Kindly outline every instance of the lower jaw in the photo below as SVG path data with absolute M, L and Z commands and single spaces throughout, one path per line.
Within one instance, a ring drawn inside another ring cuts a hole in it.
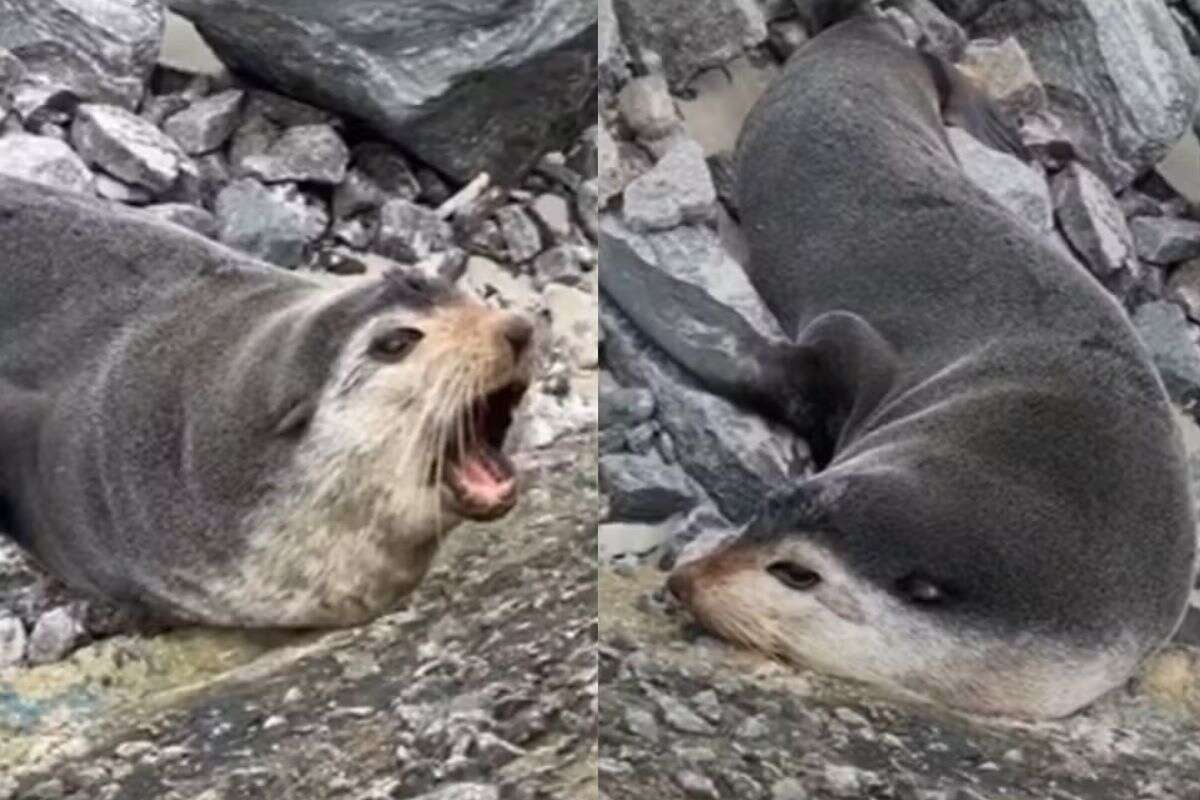
M 485 507 L 476 506 L 462 500 L 452 491 L 444 487 L 441 492 L 442 500 L 442 507 L 446 511 L 464 519 L 475 521 L 492 521 L 502 517 L 512 510 L 516 503 L 516 496 L 510 501 Z

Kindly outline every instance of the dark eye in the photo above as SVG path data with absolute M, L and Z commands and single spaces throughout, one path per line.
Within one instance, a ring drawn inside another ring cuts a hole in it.
M 897 589 L 909 601 L 920 604 L 933 605 L 943 602 L 947 596 L 945 590 L 935 582 L 921 575 L 911 574 L 897 581 Z
M 821 579 L 819 574 L 794 562 L 781 561 L 773 563 L 767 567 L 767 571 L 774 577 L 790 589 L 804 591 L 812 589 L 819 583 Z
M 398 361 L 406 356 L 425 335 L 417 329 L 403 327 L 390 330 L 380 335 L 371 344 L 371 354 L 378 359 L 388 361 Z

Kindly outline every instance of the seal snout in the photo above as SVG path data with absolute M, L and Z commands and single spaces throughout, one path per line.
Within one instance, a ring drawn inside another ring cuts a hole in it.
M 690 607 L 692 598 L 693 586 L 693 579 L 687 567 L 682 567 L 672 572 L 667 581 L 667 588 L 670 594 L 684 607 Z
M 515 314 L 508 314 L 499 326 L 503 336 L 508 343 L 512 350 L 514 362 L 519 362 L 528 349 L 534 338 L 534 325 L 523 316 Z

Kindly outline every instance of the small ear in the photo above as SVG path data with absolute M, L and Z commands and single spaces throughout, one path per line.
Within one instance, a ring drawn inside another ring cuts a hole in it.
M 815 595 L 818 601 L 836 615 L 854 624 L 863 624 L 867 620 L 861 606 L 850 590 L 843 586 L 827 583 L 823 583 L 816 588 Z
M 317 401 L 313 398 L 304 398 L 292 404 L 280 418 L 274 429 L 275 435 L 283 437 L 295 437 L 305 433 L 316 411 Z

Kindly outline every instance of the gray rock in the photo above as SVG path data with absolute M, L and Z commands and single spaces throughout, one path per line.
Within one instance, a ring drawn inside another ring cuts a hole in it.
M 1181 265 L 1172 272 L 1166 287 L 1166 295 L 1169 299 L 1182 304 L 1186 311 L 1188 317 L 1195 321 L 1200 321 L 1200 259 L 1194 259 Z
M 543 244 L 539 229 L 529 214 L 522 206 L 514 204 L 498 209 L 495 216 L 507 248 L 508 256 L 513 263 L 523 263 L 533 258 L 543 250 Z
M 900 0 L 895 5 L 909 15 L 917 24 L 922 34 L 921 45 L 923 49 L 951 62 L 956 62 L 960 60 L 968 43 L 967 33 L 955 21 L 948 17 L 930 0 Z
M 80 97 L 89 101 L 117 104 L 131 110 L 136 107 L 159 54 L 165 21 L 164 6 L 157 0 L 0 0 L 0 46 L 12 51 L 32 74 L 71 88 Z
M 601 249 L 605 258 L 599 277 L 603 290 L 643 333 L 685 367 L 714 386 L 740 385 L 754 380 L 757 370 L 754 353 L 763 340 L 781 340 L 784 334 L 751 285 L 744 271 L 726 252 L 715 233 L 706 227 L 692 226 L 641 236 L 623 225 L 610 213 L 601 221 Z
M 1074 163 L 1054 178 L 1052 190 L 1059 223 L 1068 240 L 1094 274 L 1102 278 L 1124 269 L 1136 270 L 1133 239 L 1119 205 L 1102 180 L 1080 164 Z
M 1170 265 L 1200 256 L 1200 223 L 1190 220 L 1166 217 L 1135 217 L 1129 222 L 1138 255 L 1147 261 L 1155 264 Z
M 742 54 L 745 49 L 762 43 L 767 37 L 766 19 L 760 6 L 752 0 L 713 0 L 699 4 L 691 0 L 614 0 L 624 39 L 637 51 L 651 50 L 662 57 L 668 79 L 673 89 L 682 89 L 702 70 L 722 65 Z
M 197 173 L 197 182 L 202 205 L 209 208 L 214 206 L 216 196 L 232 178 L 232 173 L 228 162 L 222 153 L 218 152 L 204 155 L 194 160 Z
M 395 199 L 387 202 L 381 207 L 379 228 L 374 249 L 383 255 L 405 263 L 413 263 L 447 247 L 452 237 L 450 226 L 438 217 L 434 211 L 405 199 Z
M 245 173 L 266 183 L 273 183 L 294 181 L 335 185 L 341 183 L 345 177 L 350 155 L 349 150 L 338 133 L 330 125 L 304 125 L 291 128 L 271 144 L 265 153 L 247 156 L 241 159 L 240 166 Z
M 791 478 L 798 466 L 795 462 L 796 437 L 702 388 L 695 380 L 634 328 L 627 318 L 602 294 L 600 304 L 606 363 L 624 384 L 645 386 L 653 393 L 657 409 L 656 418 L 675 443 L 678 464 L 709 493 L 724 517 L 738 524 L 747 521 L 755 512 L 772 488 Z
M 809 38 L 808 32 L 803 22 L 797 19 L 784 19 L 771 22 L 768 28 L 768 42 L 771 50 L 779 61 L 786 62 Z
M 533 262 L 533 272 L 536 289 L 543 290 L 550 284 L 555 282 L 577 287 L 583 282 L 579 261 L 572 246 L 558 245 L 548 249 L 536 257 Z
M 43 126 L 49 124 L 62 125 L 68 124 L 78 108 L 80 99 L 73 89 L 57 83 L 37 81 L 23 81 L 13 87 L 8 95 L 11 109 L 16 112 L 26 128 L 35 132 Z
M 66 144 L 54 138 L 18 133 L 0 137 L 0 173 L 64 190 L 93 196 L 96 191 L 95 178 L 81 158 Z
M 232 134 L 238 123 L 240 110 L 245 94 L 239 90 L 228 90 L 202 99 L 166 119 L 162 129 L 177 142 L 186 154 L 200 155 L 220 148 Z
M 71 131 L 72 144 L 82 157 L 119 179 L 158 192 L 164 192 L 171 188 L 180 172 L 181 164 L 186 157 L 175 142 L 149 123 L 125 109 L 113 105 L 84 104 L 79 107 Z
M 273 144 L 282 134 L 282 129 L 263 114 L 253 114 L 247 109 L 244 113 L 244 120 L 235 131 L 229 146 L 229 163 L 235 171 L 242 174 L 244 161 L 253 156 L 265 155 Z
M 546 150 L 562 149 L 596 119 L 597 9 L 595 0 L 519 0 L 500 9 L 494 2 L 427 3 L 422 0 L 347 0 L 334 4 L 318 0 L 171 0 L 170 7 L 191 20 L 225 63 L 284 94 L 361 119 L 385 137 L 452 178 L 465 182 L 484 170 L 503 183 L 527 171 Z
M 333 125 L 338 124 L 337 116 L 331 112 L 300 101 L 291 97 L 256 88 L 250 90 L 246 108 L 247 117 L 261 116 L 281 128 L 286 128 L 309 125 Z
M 421 187 L 406 160 L 391 146 L 376 141 L 356 145 L 351 152 L 351 167 L 333 195 L 333 208 L 335 217 L 341 219 L 369 210 L 377 209 L 390 199 L 415 200 L 421 192 Z
M 546 193 L 537 197 L 530 206 L 530 210 L 554 242 L 563 242 L 570 237 L 572 227 L 570 208 L 566 199 L 558 195 L 550 193 Z
M 473 783 L 456 783 L 441 788 L 429 793 L 421 795 L 413 800 L 499 800 L 500 794 L 498 788 L 489 784 Z
M 1060 116 L 1093 161 L 1098 173 L 1110 187 L 1118 191 L 1163 158 L 1193 122 L 1200 102 L 1200 68 L 1189 53 L 1180 31 L 1163 3 L 1114 3 L 1103 0 L 1006 0 L 992 4 L 971 28 L 976 34 L 998 38 L 1011 34 L 1021 42 L 1048 91 L 1052 110 Z
M 59 606 L 46 612 L 37 620 L 29 637 L 27 651 L 28 660 L 34 664 L 43 664 L 59 661 L 76 648 L 86 635 L 82 619 L 82 611 L 79 607 Z
M 142 187 L 131 185 L 103 173 L 97 173 L 95 179 L 96 191 L 99 196 L 108 199 L 127 204 L 138 205 L 147 203 L 152 201 L 154 196 L 150 191 Z
M 631 79 L 622 89 L 617 98 L 618 108 L 622 118 L 632 131 L 641 139 L 650 140 L 661 139 L 681 127 L 681 122 L 665 78 L 657 73 Z
M 243 178 L 228 185 L 218 194 L 215 204 L 219 240 L 232 247 L 282 267 L 295 267 L 303 261 L 307 247 L 323 234 L 328 221 L 322 210 L 308 203 L 293 186 L 266 187 L 253 179 Z
M 651 171 L 636 179 L 626 187 L 624 198 L 624 218 L 629 227 L 637 231 L 667 230 L 686 223 L 711 221 L 715 217 L 717 197 L 716 190 L 701 147 L 697 142 L 683 138 L 669 150 Z
M 961 62 L 994 100 L 1012 115 L 1025 114 L 1047 108 L 1047 99 L 1045 89 L 1026 53 L 1016 38 L 1009 36 L 999 40 L 981 39 L 972 41 L 967 45 Z
M 26 79 L 28 72 L 21 60 L 6 48 L 0 47 L 0 109 L 8 108 L 8 94 L 20 83 Z
M 772 786 L 771 791 L 771 800 L 809 800 L 809 795 L 800 781 L 793 778 L 787 778 L 776 781 Z
M 1161 301 L 1144 304 L 1133 313 L 1133 325 L 1146 346 L 1171 398 L 1177 402 L 1196 400 L 1200 394 L 1200 349 L 1193 337 L 1183 309 L 1172 303 Z
M 181 226 L 208 238 L 217 238 L 217 221 L 213 214 L 202 208 L 187 204 L 179 203 L 165 203 L 144 207 L 144 212 L 164 222 Z
M 628 388 L 622 387 L 614 382 L 610 387 L 602 387 L 599 398 L 599 424 L 601 428 L 612 426 L 633 426 L 648 420 L 654 415 L 655 406 L 653 394 L 648 389 L 634 387 Z
M 0 668 L 21 664 L 25 656 L 27 641 L 27 634 L 22 620 L 15 616 L 2 616 L 0 620 Z
M 675 778 L 676 782 L 684 792 L 687 797 L 699 798 L 703 800 L 720 800 L 721 796 L 711 778 L 692 770 L 685 770 L 676 774 Z
M 598 238 L 599 212 L 600 202 L 599 184 L 597 179 L 588 179 L 581 184 L 576 194 L 575 211 L 585 233 L 591 241 L 596 242 Z
M 970 179 L 1007 209 L 1042 233 L 1051 233 L 1054 228 L 1054 210 L 1047 181 L 1043 173 L 1012 155 L 987 147 L 961 128 L 951 127 L 946 130 L 951 144 L 964 170 Z
M 621 454 L 604 456 L 600 458 L 599 473 L 601 489 L 608 495 L 610 503 L 609 520 L 637 522 L 659 522 L 677 514 L 687 512 L 698 503 L 696 492 L 682 469 L 675 465 L 666 464 L 655 452 L 644 455 Z
M 598 0 L 598 32 L 597 45 L 599 76 L 600 85 L 606 92 L 613 92 L 628 79 L 629 75 L 627 51 L 621 39 L 620 26 L 615 12 L 613 0 Z
M 164 120 L 188 108 L 191 103 L 181 94 L 167 94 L 148 97 L 139 111 L 139 115 L 148 122 L 153 125 L 161 127 Z
M 559 283 L 553 283 L 546 287 L 543 294 L 551 322 L 550 333 L 567 354 L 574 366 L 581 369 L 594 369 L 598 362 L 598 324 L 595 311 L 595 297 L 587 292 Z

